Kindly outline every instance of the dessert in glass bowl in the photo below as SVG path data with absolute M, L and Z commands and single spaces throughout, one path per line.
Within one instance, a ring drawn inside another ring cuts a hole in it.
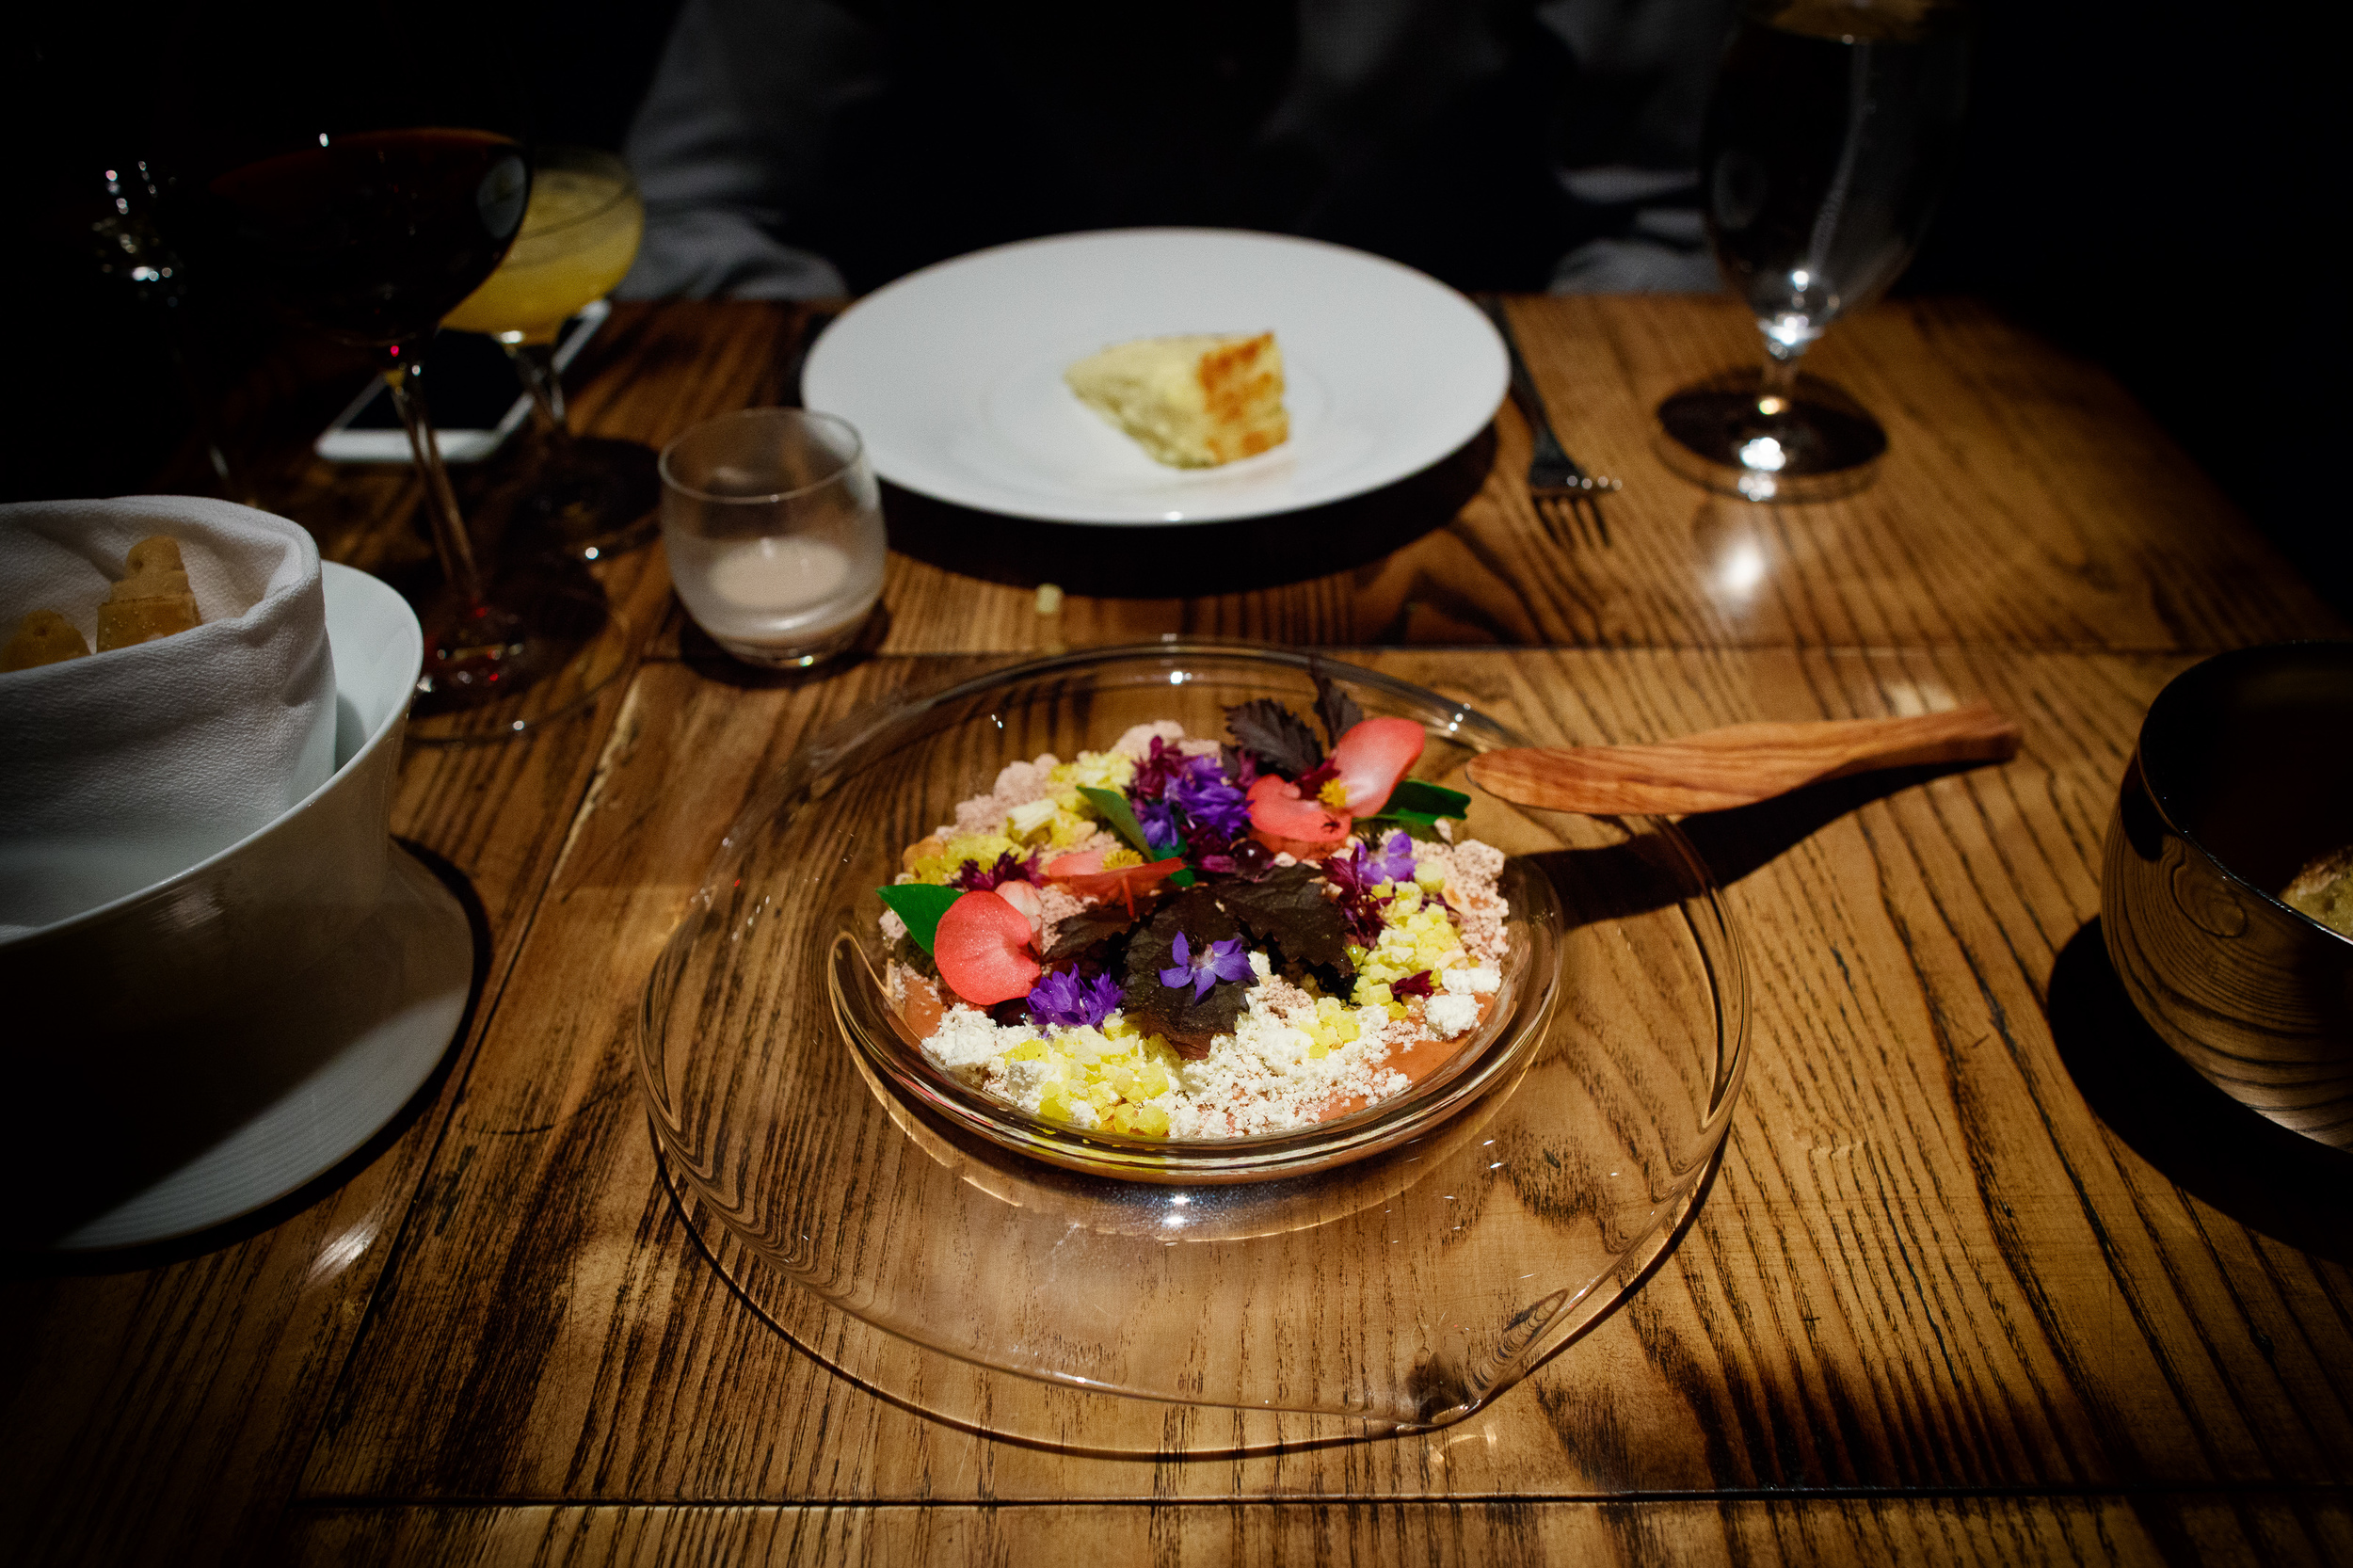
M 1404 776 L 1424 749 L 1422 726 L 1400 717 L 1366 717 L 1344 690 L 1319 680 L 1315 724 L 1271 697 L 1225 709 L 1225 739 L 1190 735 L 1173 719 L 1131 725 L 1102 750 L 1012 761 L 931 834 L 904 847 L 896 882 L 884 888 L 885 988 L 901 1025 L 936 1069 L 998 1100 L 1054 1124 L 1145 1139 L 1208 1141 L 1295 1131 L 1392 1099 L 1462 1053 L 1495 1010 L 1509 950 L 1499 850 L 1454 833 L 1469 797 Z

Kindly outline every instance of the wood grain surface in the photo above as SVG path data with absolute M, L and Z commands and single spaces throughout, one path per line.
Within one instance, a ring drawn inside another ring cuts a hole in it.
M 2209 648 L 2343 630 L 2107 379 L 1965 304 L 1882 306 L 1825 341 L 1822 368 L 1882 414 L 1896 443 L 1880 485 L 1847 503 L 1774 511 L 1701 497 L 1649 456 L 1647 408 L 1673 385 L 1746 357 L 1748 326 L 1712 300 L 1514 300 L 1514 318 L 1566 444 L 1589 466 L 1626 476 L 1604 545 L 1552 541 L 1516 488 L 1526 438 L 1507 410 L 1452 509 L 1388 549 L 1304 581 L 1174 600 L 1074 594 L 1041 616 L 1034 584 L 1073 580 L 1066 538 L 971 530 L 1012 556 L 970 572 L 897 552 L 865 657 L 814 676 L 760 676 L 725 663 L 670 604 L 658 548 L 597 568 L 648 646 L 646 662 L 584 713 L 517 745 L 410 752 L 393 824 L 469 884 L 490 937 L 484 997 L 445 1073 L 378 1142 L 311 1189 L 236 1226 L 148 1253 L 72 1263 L 13 1258 L 0 1294 L 0 1560 L 300 1561 L 1011 1560 L 1047 1551 L 1172 1561 L 1527 1560 L 2341 1561 L 2353 1558 L 2353 1177 L 2216 1096 L 2158 1047 L 2114 990 L 2096 926 L 2100 843 L 2141 712 L 2168 678 Z M 1752 1066 L 1723 1169 L 1683 1244 L 1627 1306 L 1485 1412 L 1433 1435 L 1221 1462 L 1089 1459 L 974 1435 L 910 1413 L 837 1377 L 760 1320 L 697 1253 L 661 1187 L 621 1044 L 648 970 L 733 814 L 806 734 L 876 699 L 1036 651 L 1175 632 L 1324 644 L 1477 704 L 1545 744 L 1659 740 L 1718 724 L 1904 714 L 1984 698 L 2023 725 L 2025 750 L 2005 765 L 1853 777 L 1690 824 L 1742 918 L 1753 984 Z M 713 412 L 783 398 L 802 318 L 788 307 L 627 308 L 573 398 L 584 428 L 658 442 Z M 255 471 L 331 552 L 401 580 L 427 560 L 402 474 L 336 472 L 284 442 Z M 910 547 L 957 524 L 900 496 Z
M 2026 1562 L 2326 1565 L 2353 1556 L 2353 1519 L 2342 1499 L 2306 1503 L 2262 1496 L 1985 1498 L 1504 1503 L 1477 1500 L 1443 1505 L 1349 1502 L 1205 1505 L 1138 1501 L 1117 1505 L 1004 1507 L 722 1507 L 296 1509 L 287 1556 L 299 1564 L 592 1562 L 618 1567 L 682 1561 L 802 1560 L 860 1565 L 920 1562 L 1018 1562 L 1083 1546 L 1094 1560 L 1118 1563 L 1205 1561 L 1254 1565 L 1398 1562 L 1519 1568 L 1556 1563 L 1658 1565 L 1726 1560 L 1771 1567 L 1841 1561 L 1935 1562 L 1993 1568 Z
M 2138 711 L 2182 661 L 2144 655 L 1644 653 L 1381 654 L 1375 665 L 1465 698 L 1541 737 L 1641 733 L 1750 718 L 1845 717 L 1979 696 L 2024 719 L 2027 744 L 2017 761 L 1872 794 L 1865 779 L 1789 799 L 1701 840 L 1734 881 L 1755 978 L 1752 1073 L 1724 1172 L 1687 1242 L 1624 1312 L 1471 1422 L 1422 1439 L 1230 1463 L 1091 1462 L 980 1440 L 856 1394 L 765 1327 L 700 1260 L 663 1196 L 622 1050 L 626 1012 L 726 824 L 798 738 L 897 683 L 948 673 L 883 662 L 796 691 L 714 693 L 678 664 L 646 666 L 477 1062 L 443 1152 L 456 1187 L 385 1285 L 303 1479 L 304 1496 L 774 1501 L 1453 1493 L 1545 1496 L 1724 1487 L 2044 1489 L 2333 1483 L 2353 1464 L 2353 1280 L 2345 1267 L 2205 1207 L 2104 1127 L 2042 1017 L 2051 973 L 2097 911 L 2097 849 Z

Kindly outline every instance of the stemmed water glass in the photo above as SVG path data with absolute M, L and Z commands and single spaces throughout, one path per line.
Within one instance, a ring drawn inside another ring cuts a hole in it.
M 295 324 L 369 351 L 408 432 L 445 584 L 420 607 L 426 649 L 409 731 L 427 739 L 504 739 L 578 705 L 619 671 L 626 643 L 599 586 L 581 575 L 491 574 L 476 550 L 441 460 L 420 383 L 420 357 L 443 315 L 492 274 L 521 226 L 532 182 L 512 72 L 485 63 L 453 71 L 418 43 L 418 17 L 360 1 L 346 11 L 271 17 L 263 9 L 191 17 L 188 49 L 161 120 L 159 156 L 169 168 L 168 220 L 200 277 L 248 294 Z
M 1753 311 L 1765 345 L 1762 370 L 1733 371 L 1674 393 L 1659 407 L 1662 455 L 1675 471 L 1707 487 L 1765 503 L 1827 499 L 1866 485 L 1888 440 L 1879 423 L 1848 394 L 1800 369 L 1805 352 L 1839 316 L 1875 299 L 1899 276 L 1924 233 L 1955 155 L 1966 95 L 1971 24 L 1965 9 L 1946 0 L 1761 0 L 1746 11 L 1721 63 L 1703 132 L 1701 170 L 1709 236 L 1725 280 Z
M 492 276 L 444 317 L 444 327 L 491 335 L 506 348 L 532 400 L 539 451 L 528 479 L 523 522 L 572 555 L 595 561 L 645 542 L 656 529 L 660 490 L 654 451 L 639 442 L 571 434 L 554 357 L 558 334 L 566 320 L 609 292 L 630 269 L 644 231 L 644 204 L 627 165 L 610 153 L 584 148 L 540 146 L 534 154 L 532 190 L 520 231 Z

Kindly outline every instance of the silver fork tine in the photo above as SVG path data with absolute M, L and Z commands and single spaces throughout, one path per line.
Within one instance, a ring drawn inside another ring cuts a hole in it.
M 1534 505 L 1539 517 L 1545 523 L 1547 535 L 1564 548 L 1572 549 L 1593 544 L 1583 507 L 1577 499 L 1545 497 L 1534 500 Z
M 1579 535 L 1602 548 L 1611 543 L 1598 504 L 1598 495 L 1620 488 L 1619 480 L 1588 476 L 1560 444 L 1511 328 L 1500 298 L 1490 296 L 1481 302 L 1481 308 L 1496 327 L 1508 353 L 1511 391 L 1531 432 L 1531 456 L 1526 482 L 1541 520 L 1557 542 L 1575 549 Z M 1547 504 L 1569 520 L 1564 524 L 1548 516 Z
M 1613 545 L 1601 498 L 1604 491 L 1597 480 L 1595 489 L 1580 495 L 1571 503 L 1585 520 L 1589 534 L 1599 548 L 1609 548 Z M 1608 488 L 1615 488 L 1614 481 Z

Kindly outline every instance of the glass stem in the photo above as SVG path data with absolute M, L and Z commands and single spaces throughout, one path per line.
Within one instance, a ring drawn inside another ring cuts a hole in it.
M 435 547 L 447 579 L 464 597 L 470 606 L 478 607 L 485 601 L 482 581 L 471 541 L 441 459 L 421 387 L 411 378 L 416 344 L 396 345 L 392 363 L 382 374 L 408 438 L 423 488 Z
M 1768 357 L 1761 374 L 1758 391 L 1759 410 L 1769 414 L 1779 412 L 1794 401 L 1795 387 L 1806 345 L 1800 344 L 1786 349 L 1778 344 L 1769 344 Z M 1782 408 L 1768 409 L 1761 407 L 1769 400 L 1777 400 Z
M 504 345 L 533 403 L 535 421 L 544 438 L 560 451 L 570 448 L 571 440 L 560 376 L 554 364 L 554 344 L 528 342 Z

